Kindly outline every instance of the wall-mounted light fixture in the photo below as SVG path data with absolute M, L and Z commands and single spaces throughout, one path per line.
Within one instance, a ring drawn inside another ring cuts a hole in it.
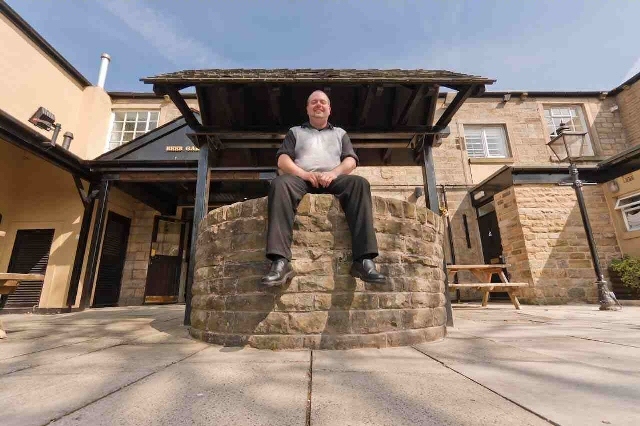
M 612 193 L 616 193 L 620 190 L 619 185 L 616 180 L 612 180 L 608 185 L 609 189 Z
M 423 195 L 424 193 L 424 189 L 421 187 L 415 187 L 414 189 L 413 196 L 417 199 Z
M 509 93 L 505 93 L 503 96 L 503 102 L 508 102 L 511 98 L 511 94 Z
M 53 128 L 53 134 L 51 140 L 45 143 L 51 146 L 55 146 L 57 137 L 61 129 L 61 123 L 55 123 L 55 115 L 51 112 L 43 107 L 39 107 L 37 111 L 31 116 L 28 121 L 38 127 L 47 131 L 51 131 Z

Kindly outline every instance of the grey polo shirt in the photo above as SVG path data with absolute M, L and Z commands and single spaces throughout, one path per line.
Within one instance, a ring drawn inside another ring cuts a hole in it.
M 313 127 L 308 122 L 300 126 L 292 127 L 289 131 L 276 155 L 277 160 L 281 154 L 288 154 L 298 166 L 307 171 L 322 172 L 331 170 L 338 166 L 346 157 L 353 157 L 358 165 L 359 160 L 354 150 L 350 139 L 345 130 L 334 126 L 329 123 L 325 128 L 319 130 Z

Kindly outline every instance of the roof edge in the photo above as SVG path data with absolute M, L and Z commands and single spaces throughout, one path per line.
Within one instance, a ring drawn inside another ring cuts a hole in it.
M 21 31 L 45 53 L 51 58 L 65 71 L 73 78 L 84 87 L 92 86 L 91 82 L 87 79 L 72 65 L 50 44 L 32 27 L 16 12 L 3 0 L 0 0 L 0 13 L 7 17 L 11 23 L 17 27 Z
M 640 81 L 640 72 L 639 72 L 633 76 L 619 85 L 610 92 L 611 95 L 616 95 L 625 90 L 630 86 L 634 84 L 639 81 Z

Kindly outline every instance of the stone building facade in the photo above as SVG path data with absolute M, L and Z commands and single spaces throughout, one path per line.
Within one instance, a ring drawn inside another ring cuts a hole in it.
M 456 113 L 449 127 L 450 133 L 433 152 L 445 237 L 443 245 L 446 261 L 462 264 L 479 264 L 496 261 L 506 262 L 512 280 L 531 284 L 521 292 L 523 303 L 563 303 L 571 301 L 595 302 L 592 267 L 572 188 L 549 181 L 548 176 L 566 173 L 567 164 L 556 162 L 546 144 L 557 121 L 565 119 L 587 133 L 592 151 L 579 162 L 593 184 L 584 187 L 604 271 L 612 259 L 624 254 L 640 255 L 640 230 L 629 226 L 627 217 L 636 211 L 623 208 L 618 201 L 640 194 L 640 165 L 633 160 L 640 157 L 640 73 L 609 92 L 489 92 L 468 99 Z M 11 96 L 0 98 L 2 132 L 0 136 L 0 231 L 7 235 L 0 242 L 0 273 L 9 269 L 18 232 L 33 229 L 50 229 L 54 231 L 46 277 L 34 306 L 44 309 L 78 308 L 83 292 L 95 299 L 95 288 L 83 291 L 85 269 L 74 271 L 74 258 L 91 256 L 87 249 L 76 255 L 84 207 L 69 170 L 99 157 L 122 142 L 125 146 L 175 124 L 182 116 L 171 100 L 151 93 L 107 92 L 82 76 L 4 3 L 0 3 L 0 29 L 3 39 L 12 41 L 1 46 L 3 78 L 0 84 Z M 166 215 L 115 187 L 107 208 L 129 221 L 126 249 L 115 305 L 136 305 L 144 303 L 149 284 L 149 267 L 154 247 L 151 241 L 159 219 L 186 220 L 193 200 L 177 200 L 176 214 Z M 415 204 L 425 204 L 421 167 L 360 167 L 354 172 L 369 179 L 374 195 Z M 41 147 L 29 148 L 52 135 L 30 123 L 29 117 L 42 105 L 54 110 L 57 119 L 76 136 L 68 150 L 60 150 L 55 159 Z M 179 301 L 183 301 L 188 254 L 184 249 L 179 262 Z M 125 129 L 126 113 L 143 118 L 144 131 Z M 438 96 L 436 119 L 452 101 L 455 94 L 445 93 Z M 13 129 L 34 143 L 17 146 L 6 135 Z M 189 108 L 198 109 L 198 101 L 194 95 L 186 97 Z M 19 186 L 28 177 L 37 176 L 38 185 Z M 475 292 L 461 292 L 462 300 L 478 298 Z M 505 183 L 504 176 L 517 173 L 523 177 Z M 475 280 L 461 272 L 457 278 L 463 282 Z M 74 277 L 78 285 L 76 298 L 71 297 Z M 86 177 L 79 176 L 86 192 L 90 186 Z M 494 228 L 487 229 L 488 217 L 495 217 Z M 489 241 L 486 236 L 497 232 L 500 238 Z M 214 206 L 232 203 L 220 198 Z M 182 237 L 183 247 L 188 243 L 188 231 Z M 18 72 L 28 68 L 29 74 Z

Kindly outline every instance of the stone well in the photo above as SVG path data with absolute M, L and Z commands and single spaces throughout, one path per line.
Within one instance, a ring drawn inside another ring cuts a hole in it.
M 385 285 L 368 284 L 349 276 L 351 261 L 351 237 L 344 215 L 337 200 L 331 195 L 306 195 L 300 203 L 294 227 L 292 250 L 292 265 L 297 275 L 286 286 L 266 289 L 260 286 L 260 278 L 269 268 L 270 262 L 265 259 L 267 197 L 234 204 L 211 211 L 202 222 L 198 233 L 190 334 L 197 339 L 228 346 L 248 346 L 271 349 L 338 349 L 400 346 L 441 339 L 445 334 L 445 306 L 442 241 L 443 231 L 441 218 L 423 207 L 397 200 L 373 197 L 375 227 L 380 254 L 376 260 L 380 270 L 390 278 Z

